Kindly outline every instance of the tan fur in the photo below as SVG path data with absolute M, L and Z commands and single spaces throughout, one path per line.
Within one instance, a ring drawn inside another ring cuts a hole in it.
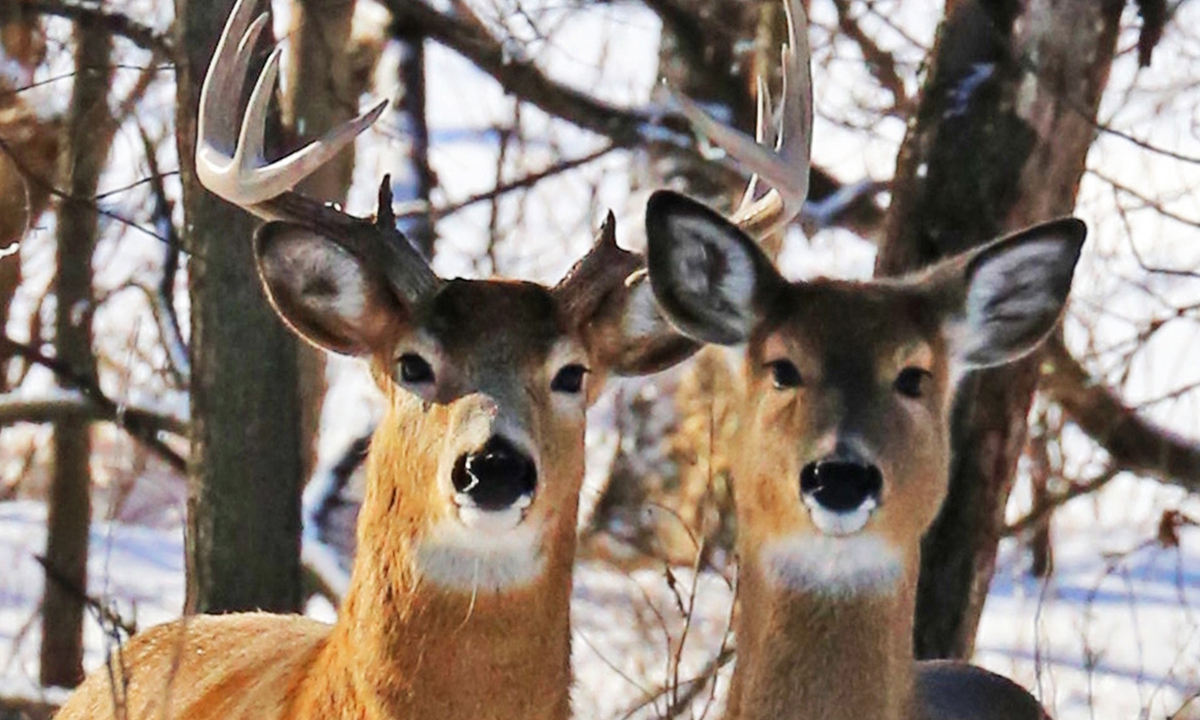
M 562 363 L 573 361 L 595 366 L 601 350 L 590 336 L 574 332 L 551 291 L 531 283 L 450 281 L 423 306 L 391 316 L 389 338 L 371 357 L 373 374 L 388 398 L 388 410 L 376 433 L 368 463 L 368 487 L 358 524 L 358 549 L 350 588 L 332 628 L 303 618 L 258 614 L 190 618 L 140 634 L 109 662 L 117 689 L 104 669 L 92 675 L 58 714 L 63 719 L 113 717 L 113 697 L 122 697 L 130 719 L 187 718 L 381 718 L 501 720 L 524 718 L 564 720 L 570 714 L 569 607 L 578 497 L 583 474 L 584 410 L 589 392 L 569 397 L 550 392 L 551 377 Z M 501 426 L 531 438 L 540 481 L 524 523 L 540 528 L 537 545 L 542 571 L 532 583 L 502 591 L 446 589 L 423 577 L 415 549 L 438 523 L 452 521 L 450 468 L 459 455 L 476 449 Z M 414 348 L 435 359 L 438 381 L 425 398 L 397 386 L 395 357 Z

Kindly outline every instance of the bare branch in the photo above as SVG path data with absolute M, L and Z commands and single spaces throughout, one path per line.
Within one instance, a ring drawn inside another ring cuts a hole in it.
M 174 47 L 169 36 L 124 14 L 105 11 L 96 6 L 88 6 L 60 0 L 17 0 L 18 4 L 24 9 L 43 14 L 56 16 L 83 23 L 103 26 L 110 34 L 125 38 L 142 48 L 169 57 L 174 57 Z
M 1078 426 L 1108 452 L 1116 468 L 1134 472 L 1182 487 L 1191 492 L 1200 491 L 1200 444 L 1177 435 L 1140 416 L 1135 410 L 1129 407 L 1110 389 L 1097 381 L 1067 350 L 1058 338 L 1051 338 L 1046 344 L 1041 387 L 1051 399 L 1060 404 Z
M 1038 528 L 1049 522 L 1054 511 L 1072 499 L 1098 491 L 1110 482 L 1118 473 L 1119 468 L 1109 468 L 1095 478 L 1084 482 L 1073 482 L 1068 489 L 1052 495 L 1032 509 L 1029 513 L 1009 525 L 1004 529 L 1003 534 L 1007 536 L 1019 535 Z
M 76 417 L 90 420 L 107 421 L 117 420 L 83 395 L 42 399 L 15 398 L 0 394 L 0 427 L 20 423 L 52 423 L 67 417 Z M 146 409 L 126 406 L 122 411 L 122 421 L 152 428 L 157 432 L 168 432 L 185 438 L 189 431 L 189 423 L 183 419 Z
M 149 180 L 154 199 L 154 221 L 157 231 L 168 239 L 164 251 L 163 273 L 154 292 L 148 295 L 162 344 L 166 352 L 169 368 L 178 383 L 182 385 L 186 383 L 191 373 L 187 344 L 183 336 L 174 302 L 174 285 L 179 266 L 180 252 L 183 243 L 172 221 L 173 204 L 168 197 L 155 154 L 155 148 L 144 127 L 139 122 L 139 129 L 150 173 Z
M 658 118 L 644 112 L 619 108 L 599 101 L 585 93 L 549 79 L 532 61 L 512 56 L 482 24 L 437 11 L 421 0 L 383 0 L 382 4 L 389 9 L 397 23 L 414 23 L 424 34 L 458 53 L 496 80 L 507 92 L 532 104 L 549 114 L 611 139 L 619 147 L 643 146 L 651 141 L 646 130 L 659 125 L 664 137 L 659 137 L 683 148 L 692 146 L 692 137 L 683 119 L 675 116 Z
M 849 0 L 834 0 L 838 18 L 838 24 L 841 31 L 857 44 L 871 73 L 884 89 L 891 93 L 893 108 L 891 112 L 901 116 L 908 114 L 911 102 L 903 81 L 897 72 L 895 56 L 884 50 L 870 37 L 862 29 L 856 19 L 851 17 Z
M 122 632 L 130 638 L 138 632 L 136 621 L 126 620 L 113 608 L 89 595 L 43 555 L 35 554 L 34 558 L 43 568 L 48 578 L 84 603 L 95 615 L 103 627 Z
M 590 163 L 610 153 L 617 148 L 612 145 L 608 145 L 579 157 L 566 159 L 512 181 L 499 183 L 494 187 L 486 191 L 472 195 L 462 200 L 434 209 L 433 215 L 440 220 L 476 203 L 492 200 L 513 191 L 529 188 L 546 179 Z M 399 214 L 400 217 L 424 214 L 427 210 L 419 203 L 414 203 L 412 209 Z
M 104 394 L 94 380 L 76 371 L 60 360 L 47 356 L 36 348 L 0 335 L 0 356 L 18 355 L 51 371 L 64 383 L 76 389 L 93 405 L 98 416 L 115 423 L 145 445 L 178 472 L 186 472 L 188 462 L 157 436 L 160 427 L 147 421 L 147 417 L 127 413 L 125 408 Z

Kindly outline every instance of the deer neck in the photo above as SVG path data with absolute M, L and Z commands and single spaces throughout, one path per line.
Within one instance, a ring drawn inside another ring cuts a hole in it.
M 869 591 L 856 594 L 794 589 L 781 586 L 764 571 L 761 559 L 743 549 L 739 579 L 740 612 L 735 625 L 738 648 L 738 659 L 731 685 L 727 715 L 730 720 L 788 719 L 801 720 L 847 720 L 870 717 L 879 720 L 912 720 L 912 631 L 916 557 L 908 558 L 905 574 L 891 591 Z
M 506 590 L 481 588 L 474 592 L 448 589 L 422 575 L 418 554 L 422 538 L 430 528 L 426 510 L 388 472 L 432 472 L 404 455 L 432 456 L 412 444 L 430 435 L 408 428 L 374 445 L 369 467 L 368 493 L 360 512 L 357 550 L 351 585 L 320 659 L 307 690 L 319 710 L 314 716 L 349 716 L 375 718 L 532 718 L 562 720 L 569 716 L 570 649 L 569 607 L 574 546 L 574 511 L 570 520 L 543 531 L 557 536 L 543 537 L 541 571 L 533 581 Z M 397 437 L 409 438 L 407 447 L 392 440 Z

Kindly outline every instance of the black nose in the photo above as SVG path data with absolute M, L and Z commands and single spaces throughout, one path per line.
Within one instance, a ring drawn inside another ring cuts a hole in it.
M 801 471 L 801 490 L 804 495 L 814 499 L 825 508 L 834 512 L 848 512 L 858 508 L 870 498 L 878 502 L 882 487 L 882 474 L 876 466 L 858 462 L 839 460 L 826 460 L 807 464 Z
M 509 441 L 499 436 L 492 436 L 480 451 L 459 456 L 452 474 L 452 481 L 456 491 L 468 495 L 479 509 L 494 511 L 506 509 L 523 496 L 532 494 L 537 486 L 536 469 L 532 460 Z

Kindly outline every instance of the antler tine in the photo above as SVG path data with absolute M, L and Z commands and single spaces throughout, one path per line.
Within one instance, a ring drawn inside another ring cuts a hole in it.
M 764 78 L 760 75 L 756 75 L 756 116 L 755 139 L 758 146 L 766 146 L 775 147 L 778 141 L 778 129 L 772 108 L 773 104 L 769 88 Z M 742 212 L 749 208 L 753 202 L 761 198 L 769 189 L 764 189 L 759 175 L 753 174 L 748 182 L 736 212 Z
M 596 237 L 592 249 L 580 259 L 554 288 L 555 295 L 562 299 L 564 309 L 567 316 L 574 319 L 590 317 L 612 289 L 619 286 L 644 265 L 641 256 L 623 249 L 617 245 L 615 216 L 610 209 Z
M 379 101 L 363 113 L 281 160 L 269 163 L 261 156 L 267 109 L 279 66 L 280 50 L 276 48 L 256 81 L 242 124 L 238 130 L 235 112 L 244 84 L 252 50 L 267 21 L 265 13 L 252 19 L 256 0 L 238 0 L 220 39 L 201 90 L 196 159 L 197 175 L 204 186 L 224 199 L 262 215 L 271 214 L 255 207 L 284 194 L 333 157 L 379 117 L 388 104 L 386 100 Z
M 731 220 L 748 232 L 762 237 L 778 229 L 798 215 L 807 196 L 811 149 L 812 105 L 810 51 L 807 36 L 807 16 L 800 0 L 786 0 L 785 9 L 788 20 L 789 43 L 782 51 L 783 91 L 779 107 L 773 113 L 769 96 L 764 99 L 763 82 L 759 80 L 760 97 L 757 135 L 759 141 L 713 119 L 694 102 L 680 94 L 675 96 L 684 114 L 698 132 L 726 151 L 729 158 L 753 174 L 742 202 Z M 777 116 L 778 123 L 772 148 L 770 141 L 772 134 L 764 129 L 765 124 Z M 771 185 L 771 190 L 761 197 L 756 197 L 759 181 Z

